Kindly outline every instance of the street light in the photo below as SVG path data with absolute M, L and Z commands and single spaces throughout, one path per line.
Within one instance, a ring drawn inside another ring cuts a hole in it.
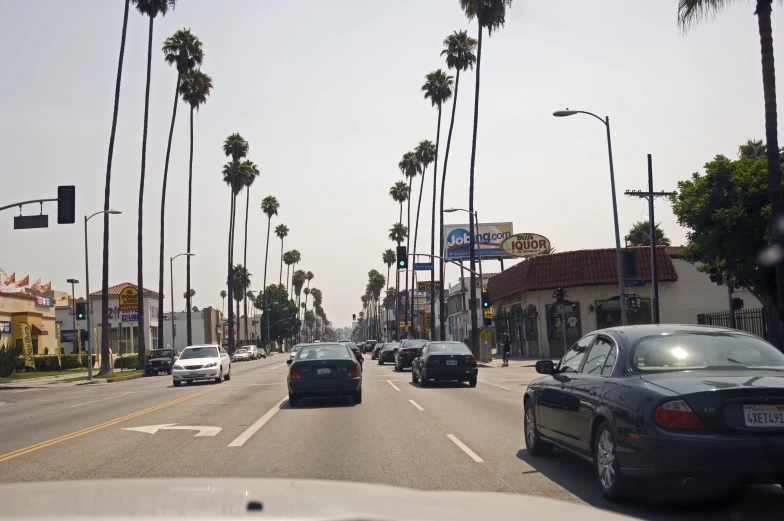
M 471 315 L 472 333 L 472 345 L 475 346 L 478 344 L 478 320 L 476 316 L 476 293 L 475 274 L 471 272 L 470 294 L 471 304 L 474 310 Z M 483 286 L 483 280 L 481 258 L 481 243 L 477 248 L 477 260 L 479 271 L 480 284 Z M 475 237 L 479 235 L 479 228 L 478 211 L 473 212 L 475 227 L 473 231 Z M 469 210 L 458 208 L 450 208 L 443 211 L 447 213 L 462 211 L 470 214 Z M 486 353 L 481 353 L 483 361 L 487 361 Z
M 553 112 L 553 116 L 558 117 L 565 117 L 577 114 L 585 114 L 594 117 L 605 125 L 606 130 L 609 160 L 611 188 L 615 234 L 617 265 L 621 319 L 621 325 L 627 325 L 627 317 L 625 287 L 624 273 L 620 242 L 620 237 L 615 187 L 614 174 L 609 117 L 602 118 L 590 112 L 584 111 L 566 109 Z
M 87 230 L 87 224 L 90 219 L 96 216 L 105 214 L 114 215 L 123 213 L 111 209 L 97 212 L 89 216 L 85 216 L 84 222 L 85 224 L 85 259 L 86 285 L 87 327 L 88 337 L 87 341 L 88 353 L 88 381 L 92 381 L 93 355 L 91 317 L 92 309 L 90 304 L 89 275 L 88 239 Z M 110 333 L 102 331 L 102 335 Z M 102 310 L 103 314 L 107 310 Z M 76 328 L 74 327 L 74 333 Z
M 173 260 L 181 256 L 185 256 L 190 257 L 196 255 L 188 252 L 178 254 L 170 258 L 170 280 L 171 294 L 170 298 L 171 302 L 171 311 L 172 333 L 172 349 L 176 349 L 175 339 L 176 337 L 175 319 L 174 310 L 174 302 L 173 277 L 174 279 L 173 270 Z M 162 324 L 159 324 L 159 327 L 162 327 Z
M 72 286 L 72 334 L 74 335 L 73 346 L 74 350 L 78 344 L 75 339 L 76 333 L 76 314 L 75 303 L 76 305 L 75 298 L 75 284 L 80 282 L 76 279 L 67 279 L 67 283 L 70 283 Z

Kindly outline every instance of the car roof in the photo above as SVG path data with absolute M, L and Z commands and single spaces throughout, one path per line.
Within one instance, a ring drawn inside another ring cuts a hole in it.
M 215 344 L 194 344 L 196 345 L 187 346 L 183 349 L 197 348 L 210 347 L 220 347 Z
M 752 336 L 748 333 L 729 328 L 714 326 L 687 324 L 646 324 L 644 325 L 620 326 L 593 331 L 585 335 L 593 333 L 598 334 L 604 333 L 626 341 L 630 343 L 634 343 L 641 338 L 651 336 L 676 334 L 681 333 L 716 333 L 721 332 Z

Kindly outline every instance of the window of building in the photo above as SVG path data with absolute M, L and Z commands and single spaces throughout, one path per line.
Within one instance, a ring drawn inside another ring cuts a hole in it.
M 546 305 L 548 335 L 548 339 L 553 340 L 563 340 L 565 331 L 567 340 L 580 338 L 582 334 L 581 329 L 581 319 L 579 303 L 564 301 L 566 302 Z
M 151 341 L 152 349 L 153 349 L 157 348 L 158 344 L 158 327 L 156 326 L 151 326 L 150 329 Z

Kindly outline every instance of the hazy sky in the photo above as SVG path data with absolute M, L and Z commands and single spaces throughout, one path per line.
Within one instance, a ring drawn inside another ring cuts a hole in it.
M 189 28 L 203 41 L 206 56 L 202 69 L 213 77 L 214 93 L 195 118 L 193 286 L 197 306 L 221 306 L 219 294 L 225 280 L 230 191 L 221 180 L 222 140 L 237 131 L 250 142 L 250 157 L 262 172 L 251 190 L 248 259 L 253 289 L 262 288 L 266 219 L 259 207 L 263 196 L 275 195 L 282 206 L 271 226 L 284 223 L 291 229 L 284 246 L 302 252 L 301 269 L 314 271 L 312 285 L 323 290 L 325 312 L 337 327 L 347 325 L 360 303 L 370 268 L 387 273 L 380 254 L 394 245 L 386 237 L 399 212 L 387 190 L 402 177 L 396 163 L 423 138 L 435 141 L 436 111 L 419 91 L 427 72 L 446 66 L 439 55 L 444 37 L 463 28 L 476 36 L 476 23 L 468 23 L 455 0 L 288 0 L 180 0 L 175 10 L 155 21 L 144 219 L 144 285 L 157 290 L 161 182 L 176 74 L 162 59 L 161 43 L 178 29 Z M 671 190 L 719 152 L 732 157 L 745 139 L 764 137 L 759 41 L 752 3 L 742 2 L 684 36 L 676 24 L 676 0 L 514 0 L 505 29 L 484 40 L 475 200 L 482 222 L 513 221 L 515 231 L 545 234 L 558 251 L 614 246 L 605 133 L 601 124 L 590 117 L 553 118 L 551 112 L 568 106 L 611 117 L 621 231 L 647 216 L 646 203 L 623 196 L 623 190 L 647 188 L 646 153 L 653 154 L 656 190 Z M 12 209 L 0 215 L 0 268 L 52 282 L 54 289 L 67 290 L 66 278 L 84 279 L 83 215 L 101 210 L 124 1 L 0 0 L 0 55 L 4 80 L 0 85 L 0 205 L 55 195 L 57 184 L 77 185 L 77 225 L 56 225 L 56 206 L 44 206 L 52 224 L 45 230 L 13 231 Z M 114 161 L 111 206 L 124 214 L 112 217 L 110 284 L 136 280 L 136 235 L 148 22 L 131 6 Z M 187 108 L 181 103 L 174 136 L 167 198 L 166 289 L 169 285 L 168 257 L 185 250 L 188 149 Z M 462 75 L 447 181 L 446 206 L 467 207 L 474 75 Z M 101 219 L 90 221 L 91 290 L 100 290 Z M 657 219 L 676 246 L 686 240 L 666 201 L 656 202 Z M 420 247 L 429 249 L 431 189 L 424 189 Z M 180 258 L 175 266 L 175 308 L 184 308 L 185 266 Z M 279 279 L 280 241 L 272 235 L 267 283 Z M 778 7 L 773 14 L 774 44 L 784 49 L 784 16 Z M 448 281 L 456 282 L 460 270 L 448 269 Z M 498 271 L 498 262 L 487 262 L 485 272 Z M 238 223 L 244 224 L 245 193 Z M 451 214 L 446 223 L 465 221 Z M 777 98 L 784 100 L 781 80 Z M 32 205 L 24 213 L 39 213 Z

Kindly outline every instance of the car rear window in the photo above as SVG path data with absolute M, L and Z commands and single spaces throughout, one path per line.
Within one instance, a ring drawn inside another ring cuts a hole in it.
M 387 343 L 389 344 L 384 344 L 383 349 L 384 351 L 388 351 L 392 350 L 397 349 L 399 348 L 400 344 L 396 343 Z
M 680 332 L 670 335 L 659 335 L 642 338 L 632 348 L 630 357 L 632 369 L 636 372 L 651 372 L 697 370 L 722 366 L 722 368 L 741 367 L 759 367 L 784 368 L 784 355 L 768 343 L 754 336 L 722 331 L 720 332 Z
M 468 347 L 464 344 L 447 344 L 435 343 L 430 345 L 429 350 L 429 354 L 468 354 L 472 354 Z
M 409 341 L 404 341 L 401 345 L 403 349 L 421 349 L 424 345 L 425 341 L 423 340 L 407 340 Z
M 307 346 L 300 349 L 296 360 L 318 360 L 329 359 L 350 360 L 352 359 L 352 355 L 346 347 L 342 345 L 325 345 L 321 346 Z

